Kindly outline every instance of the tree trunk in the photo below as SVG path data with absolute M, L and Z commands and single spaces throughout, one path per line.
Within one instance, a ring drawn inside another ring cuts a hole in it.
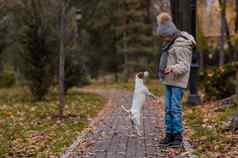
M 226 38 L 228 45 L 228 46 L 230 53 L 233 53 L 233 57 L 235 57 L 234 48 L 233 44 L 232 44 L 230 31 L 228 22 L 226 17 L 226 13 L 225 16 L 224 20 L 225 26 Z
M 230 127 L 233 131 L 238 130 L 238 112 L 236 112 L 236 113 L 232 118 L 231 122 Z M 235 3 L 236 16 L 235 21 L 235 33 L 238 33 L 238 0 L 236 0 Z M 235 100 L 236 104 L 238 100 L 238 68 L 237 66 L 236 77 L 235 75 L 236 80 L 235 81 L 236 87 L 235 91 L 236 89 L 236 96 L 235 98 L 236 102 Z M 234 59 L 237 63 L 237 53 L 238 49 L 237 46 L 237 42 L 234 47 Z
M 223 14 L 224 18 L 224 30 L 225 28 L 226 38 L 227 42 L 230 53 L 234 54 L 233 55 L 233 59 L 236 59 L 236 55 L 234 47 L 232 43 L 231 35 L 229 26 L 228 21 L 226 15 L 226 1 L 223 2 L 224 4 L 223 3 L 224 7 L 224 12 L 223 10 L 224 14 L 223 12 L 224 16 Z
M 236 76 L 236 99 L 238 102 L 238 71 L 237 69 Z
M 235 26 L 235 32 L 238 32 L 238 0 L 236 0 L 235 6 L 236 4 L 235 10 L 236 8 L 236 13 Z
M 225 23 L 226 7 L 225 3 L 226 4 L 224 0 L 219 0 L 219 4 L 221 9 L 221 28 L 220 43 L 220 49 L 219 60 L 219 64 L 220 66 L 224 65 L 225 57 L 224 53 L 225 51 L 224 52 L 225 38 Z
M 233 116 L 231 123 L 231 128 L 233 131 L 238 130 L 238 113 L 237 111 L 236 115 Z M 235 27 L 235 31 L 237 34 L 238 30 L 238 0 L 236 0 L 236 12 Z M 235 101 L 236 99 L 235 103 L 237 103 L 238 99 L 238 71 L 237 69 L 236 76 L 236 94 Z M 235 48 L 235 55 L 234 57 L 236 62 L 237 58 L 237 45 Z
M 128 57 L 128 52 L 127 48 L 128 49 L 127 45 L 126 36 L 127 36 L 126 32 L 123 32 L 123 48 L 124 62 L 124 81 L 127 82 L 128 82 L 129 78 L 129 72 Z M 124 23 L 124 25 L 127 25 L 126 20 L 125 18 Z
M 230 53 L 234 54 L 233 55 L 233 59 L 236 59 L 236 55 L 234 47 L 232 43 L 231 36 L 231 35 L 228 22 L 226 16 L 226 0 L 219 0 L 219 4 L 221 9 L 221 47 L 224 47 L 221 50 L 220 55 L 221 59 L 220 57 L 220 65 L 223 65 L 224 63 L 224 50 L 225 38 L 226 38 L 228 46 Z
M 235 27 L 235 33 L 238 33 L 238 0 L 236 0 L 235 4 L 236 6 L 236 12 Z M 237 69 L 236 76 L 236 100 L 238 100 L 238 71 Z M 237 61 L 238 53 L 237 55 L 238 49 L 237 44 L 235 44 L 235 51 L 234 49 L 235 55 L 235 61 Z
M 150 22 L 151 24 L 151 16 L 152 18 L 150 9 L 151 5 L 151 0 L 147 0 L 146 3 L 146 8 L 147 16 L 145 18 L 145 23 L 149 24 Z
M 128 60 L 127 45 L 126 41 L 124 40 L 126 35 L 125 36 L 125 32 L 124 34 L 123 37 L 124 35 L 123 43 L 124 47 L 123 45 L 124 48 L 123 49 L 124 53 L 123 51 L 124 55 L 124 81 L 128 82 L 129 78 L 129 69 Z
M 64 40 L 65 24 L 65 5 L 62 1 L 60 21 L 60 47 L 59 64 L 59 117 L 62 118 L 64 114 L 65 98 L 65 90 L 64 86 L 65 74 L 65 48 L 64 44 L 65 44 Z
M 204 52 L 200 52 L 200 70 L 202 73 L 205 69 L 205 68 L 204 65 L 205 67 L 204 56 Z
M 235 33 L 238 33 L 238 0 L 236 0 L 235 4 L 236 2 L 235 6 L 236 5 L 235 9 L 236 7 L 236 12 L 235 25 Z M 234 59 L 237 60 L 238 58 L 238 51 L 237 44 L 235 44 L 235 46 L 234 50 L 235 48 L 234 53 Z

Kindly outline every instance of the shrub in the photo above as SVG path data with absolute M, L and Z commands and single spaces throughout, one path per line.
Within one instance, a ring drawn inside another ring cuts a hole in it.
M 5 72 L 1 74 L 0 77 L 0 88 L 8 88 L 12 87 L 15 83 L 16 82 L 15 77 L 13 73 Z
M 89 75 L 87 71 L 86 65 L 84 61 L 82 56 L 80 56 L 79 52 L 75 51 L 71 52 L 69 52 L 66 57 L 65 66 L 65 94 L 71 88 L 75 86 L 77 87 L 82 86 L 89 84 Z
M 43 100 L 47 94 L 52 84 L 53 79 L 55 71 L 55 66 L 54 66 L 57 55 L 56 56 L 57 48 L 56 49 L 57 43 L 56 35 L 53 34 L 52 26 L 51 17 L 47 15 L 44 11 L 46 7 L 43 2 L 34 0 L 19 8 L 19 12 L 16 16 L 16 19 L 19 23 L 19 29 L 17 35 L 17 42 L 21 45 L 21 50 L 19 50 L 21 64 L 20 68 L 25 80 L 34 100 Z
M 214 68 L 209 69 L 201 73 L 201 78 L 202 80 L 201 85 L 204 89 L 206 94 L 206 99 L 222 99 L 230 96 L 234 94 L 236 85 L 235 84 L 235 76 L 238 66 L 238 62 L 235 62 L 227 64 L 226 65 Z

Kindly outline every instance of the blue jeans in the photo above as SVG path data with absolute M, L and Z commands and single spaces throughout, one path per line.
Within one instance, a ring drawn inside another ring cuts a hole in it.
M 175 134 L 182 133 L 183 131 L 182 113 L 182 109 L 181 102 L 183 96 L 184 90 L 185 89 L 173 86 L 166 86 L 165 103 L 165 121 L 166 133 L 171 134 Z

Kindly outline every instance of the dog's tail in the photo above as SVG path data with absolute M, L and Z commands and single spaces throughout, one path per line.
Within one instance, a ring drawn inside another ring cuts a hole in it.
M 131 113 L 129 109 L 128 109 L 123 105 L 121 105 L 121 107 L 125 112 L 130 113 Z

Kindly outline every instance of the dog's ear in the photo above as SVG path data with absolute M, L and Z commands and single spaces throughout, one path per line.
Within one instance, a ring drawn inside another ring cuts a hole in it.
M 138 78 L 143 79 L 144 77 L 144 73 L 142 72 L 140 72 L 137 74 Z

